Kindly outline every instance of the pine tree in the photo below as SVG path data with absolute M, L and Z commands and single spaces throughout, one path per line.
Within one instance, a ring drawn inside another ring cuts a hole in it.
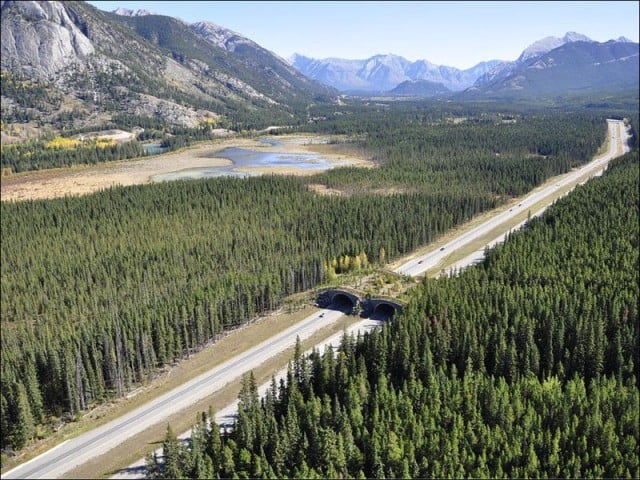
M 14 384 L 14 388 L 17 392 L 16 395 L 17 401 L 16 405 L 15 422 L 13 426 L 11 434 L 12 440 L 12 444 L 15 448 L 19 449 L 25 446 L 33 438 L 35 431 L 34 419 L 31 410 L 31 408 L 24 386 L 18 382 Z
M 167 430 L 163 444 L 163 460 L 162 477 L 168 479 L 175 479 L 182 478 L 185 472 L 182 471 L 181 452 L 181 447 L 179 442 L 170 425 L 167 425 Z

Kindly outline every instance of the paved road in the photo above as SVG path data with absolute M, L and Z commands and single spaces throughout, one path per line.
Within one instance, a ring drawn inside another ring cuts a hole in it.
M 121 480 L 140 479 L 145 478 L 145 459 L 143 458 L 109 478 L 113 480 Z M 363 333 L 380 327 L 387 318 L 382 317 L 375 319 L 371 318 L 362 320 L 352 325 L 346 329 L 347 333 L 356 335 L 360 332 Z M 215 420 L 219 425 L 228 427 L 232 426 L 237 413 L 238 399 L 224 408 L 216 412 Z M 329 346 L 333 348 L 339 346 L 344 332 L 339 332 L 314 347 L 322 353 Z M 271 385 L 271 380 L 258 387 L 258 393 L 260 397 L 264 396 Z M 286 367 L 279 371 L 274 375 L 277 385 L 281 379 L 286 378 L 287 370 Z M 191 434 L 191 429 L 178 436 L 178 438 L 184 440 L 189 438 Z M 155 452 L 160 459 L 162 454 L 162 449 L 158 448 Z M 310 354 L 312 350 L 308 350 L 304 355 Z
M 519 229 L 521 227 L 529 220 L 527 218 L 513 227 L 505 233 L 500 235 L 479 249 L 441 271 L 438 275 L 438 277 L 446 275 L 451 275 L 456 273 L 469 266 L 479 263 L 484 259 L 485 249 L 490 248 L 500 243 L 504 242 L 508 234 Z M 531 215 L 531 218 L 542 215 L 546 209 L 546 207 L 539 210 L 535 213 Z
M 326 309 L 317 312 L 291 327 L 281 332 L 186 383 L 129 413 L 105 425 L 67 441 L 2 475 L 2 479 L 33 478 L 56 478 L 78 466 L 120 444 L 123 439 L 130 437 L 154 425 L 162 422 L 173 413 L 185 408 L 210 395 L 228 383 L 260 365 L 270 358 L 294 345 L 298 336 L 302 341 L 310 337 L 319 329 L 335 322 L 345 314 L 340 310 Z
M 411 260 L 396 269 L 396 273 L 414 276 L 418 276 L 435 267 L 446 257 L 456 250 L 485 235 L 495 228 L 508 221 L 518 214 L 522 212 L 563 188 L 577 181 L 581 177 L 586 174 L 601 175 L 608 163 L 622 152 L 629 151 L 626 142 L 628 134 L 622 121 L 614 120 L 607 120 L 610 140 L 607 152 L 589 163 L 566 174 L 554 184 L 537 190 L 522 199 L 516 206 L 496 215 L 482 224 L 452 240 L 437 250 Z M 468 257 L 470 263 L 458 262 L 458 269 L 478 260 L 477 251 Z M 484 245 L 480 251 L 484 252 Z M 535 213 L 541 214 L 543 210 Z M 499 238 L 504 237 L 503 233 Z

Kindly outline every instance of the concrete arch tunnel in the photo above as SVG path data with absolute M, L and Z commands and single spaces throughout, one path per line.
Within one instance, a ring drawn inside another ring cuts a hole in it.
M 368 300 L 366 307 L 366 310 L 371 318 L 379 318 L 390 319 L 402 311 L 402 305 L 395 301 L 387 299 L 379 299 L 373 298 Z
M 348 307 L 352 309 L 356 307 L 359 302 L 358 298 L 354 299 L 352 295 L 341 293 L 337 293 L 332 297 L 331 304 L 340 307 Z
M 319 299 L 319 304 L 327 307 L 331 307 L 350 313 L 356 310 L 361 301 L 359 296 L 351 292 L 340 289 L 332 289 L 324 292 Z

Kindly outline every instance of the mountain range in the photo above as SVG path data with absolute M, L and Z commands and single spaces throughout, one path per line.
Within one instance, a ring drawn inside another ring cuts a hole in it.
M 426 60 L 411 62 L 397 55 L 378 55 L 362 60 L 350 60 L 335 58 L 315 59 L 296 54 L 289 58 L 289 62 L 302 73 L 309 77 L 346 93 L 386 93 L 392 95 L 405 95 L 428 96 L 441 95 L 448 90 L 454 92 L 486 92 L 494 95 L 503 92 L 508 95 L 521 91 L 530 95 L 560 93 L 567 89 L 579 91 L 604 87 L 614 90 L 626 89 L 638 83 L 638 45 L 623 37 L 603 43 L 596 42 L 584 35 L 574 32 L 569 32 L 562 37 L 547 36 L 525 48 L 515 61 L 488 60 L 465 70 L 442 65 L 436 65 Z M 580 73 L 573 83 L 569 78 L 571 72 Z M 424 80 L 431 83 L 425 88 Z M 610 70 L 614 78 L 609 75 Z
M 320 82 L 344 92 L 354 93 L 359 92 L 383 92 L 393 89 L 403 82 L 409 81 L 426 80 L 431 82 L 440 83 L 450 91 L 460 91 L 472 86 L 478 77 L 490 71 L 502 61 L 496 60 L 482 62 L 464 71 L 454 67 L 436 65 L 426 60 L 420 60 L 412 62 L 400 56 L 391 54 L 374 56 L 363 60 L 351 60 L 335 58 L 330 58 L 319 60 L 295 54 L 288 59 L 291 64 L 303 74 Z
M 639 61 L 639 45 L 628 41 L 612 40 L 602 43 L 579 40 L 565 43 L 545 53 L 526 57 L 506 66 L 478 79 L 475 84 L 464 92 L 465 97 L 473 96 L 522 97 L 551 97 L 557 95 L 627 92 L 638 91 L 640 66 Z

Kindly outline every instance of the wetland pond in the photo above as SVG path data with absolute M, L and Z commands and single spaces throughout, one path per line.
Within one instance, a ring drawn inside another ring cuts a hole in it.
M 142 146 L 146 155 L 155 155 L 163 153 L 164 153 L 169 150 L 168 149 L 167 147 L 162 147 L 161 144 L 155 143 L 151 143 L 147 144 L 143 144 Z
M 311 153 L 291 153 L 264 151 L 259 151 L 235 147 L 229 147 L 215 153 L 215 157 L 229 160 L 231 162 L 227 165 L 207 167 L 189 168 L 156 175 L 151 178 L 153 182 L 171 181 L 181 179 L 195 179 L 225 176 L 242 177 L 253 176 L 268 173 L 270 168 L 274 168 L 274 173 L 289 169 L 295 169 L 315 171 L 321 171 L 338 166 L 348 165 L 352 163 L 330 160 L 321 154 Z M 272 146 L 280 145 L 272 140 L 261 140 L 261 142 Z M 257 169 L 252 173 L 251 169 Z

